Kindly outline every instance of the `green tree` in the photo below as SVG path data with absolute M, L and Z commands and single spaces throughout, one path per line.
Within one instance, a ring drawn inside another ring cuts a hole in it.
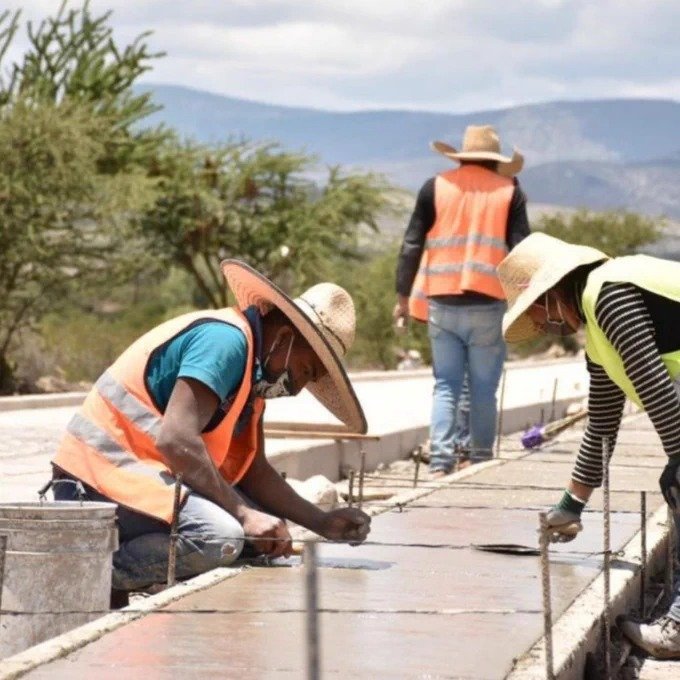
M 617 256 L 635 253 L 643 246 L 654 242 L 662 235 L 663 221 L 624 211 L 597 212 L 580 210 L 572 214 L 559 213 L 543 216 L 533 225 L 539 230 L 568 242 L 590 246 L 601 250 L 611 256 Z
M 325 182 L 319 186 L 309 179 L 314 159 L 301 154 L 284 151 L 275 145 L 257 145 L 242 141 L 211 148 L 193 144 L 169 143 L 157 159 L 153 173 L 157 180 L 158 198 L 140 220 L 141 233 L 147 238 L 149 251 L 157 256 L 158 261 L 176 265 L 190 273 L 206 305 L 218 308 L 228 304 L 227 291 L 220 270 L 220 261 L 225 258 L 242 259 L 289 291 L 297 290 L 322 278 L 334 262 L 361 258 L 360 237 L 363 230 L 376 231 L 376 217 L 386 202 L 382 180 L 370 175 L 344 174 L 337 168 L 331 168 Z
M 0 392 L 13 390 L 12 344 L 24 327 L 35 325 L 46 311 L 61 307 L 74 279 L 86 283 L 106 281 L 111 285 L 141 266 L 134 235 L 129 228 L 130 214 L 140 210 L 150 198 L 151 180 L 147 179 L 148 158 L 162 142 L 166 134 L 160 130 L 138 131 L 137 124 L 153 109 L 146 95 L 136 95 L 131 86 L 156 55 L 148 54 L 143 35 L 122 50 L 113 39 L 108 13 L 93 18 L 87 2 L 80 9 L 69 9 L 64 1 L 53 18 L 44 19 L 36 29 L 28 23 L 28 48 L 20 61 L 7 66 L 5 59 L 20 27 L 20 13 L 0 12 L 0 87 Z

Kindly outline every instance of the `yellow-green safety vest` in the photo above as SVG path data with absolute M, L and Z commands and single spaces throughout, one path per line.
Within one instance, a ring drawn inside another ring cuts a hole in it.
M 590 272 L 582 296 L 582 304 L 585 317 L 586 353 L 590 360 L 602 367 L 613 382 L 618 385 L 628 398 L 642 408 L 642 403 L 633 385 L 627 375 L 620 355 L 606 337 L 595 317 L 595 309 L 598 296 L 603 285 L 608 282 L 630 283 L 638 287 L 680 303 L 680 263 L 644 255 L 633 255 L 614 258 L 607 261 Z M 660 355 L 672 379 L 676 378 L 680 373 L 680 349 Z

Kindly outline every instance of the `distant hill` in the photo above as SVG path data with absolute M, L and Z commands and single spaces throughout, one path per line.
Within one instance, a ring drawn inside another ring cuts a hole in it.
M 152 117 L 152 123 L 163 122 L 195 140 L 213 142 L 235 137 L 279 141 L 283 146 L 317 155 L 321 161 L 382 172 L 397 185 L 413 191 L 430 175 L 450 165 L 444 158 L 429 151 L 428 142 L 440 138 L 459 145 L 465 127 L 471 123 L 495 124 L 504 142 L 515 144 L 525 155 L 528 164 L 520 179 L 532 201 L 567 206 L 583 206 L 595 209 L 619 207 L 680 218 L 680 103 L 674 101 L 635 99 L 557 102 L 462 114 L 397 111 L 376 111 L 345 113 L 268 105 L 175 86 L 151 85 L 141 89 L 151 90 L 163 110 Z

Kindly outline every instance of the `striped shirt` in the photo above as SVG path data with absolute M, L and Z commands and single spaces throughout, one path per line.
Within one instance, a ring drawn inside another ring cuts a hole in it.
M 670 376 L 662 360 L 655 325 L 645 300 L 645 293 L 630 283 L 604 283 L 595 306 L 595 317 L 605 335 L 621 357 L 625 370 L 661 440 L 665 452 L 669 455 L 680 454 L 680 399 Z M 613 451 L 622 416 L 625 399 L 624 393 L 609 377 L 603 367 L 587 360 L 590 379 L 588 410 L 588 422 L 572 476 L 575 481 L 594 488 L 602 484 L 602 440 L 608 436 Z M 675 349 L 680 348 L 680 338 Z

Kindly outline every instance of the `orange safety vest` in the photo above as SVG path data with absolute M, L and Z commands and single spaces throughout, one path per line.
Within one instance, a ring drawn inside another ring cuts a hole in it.
M 53 463 L 121 505 L 167 522 L 172 520 L 174 496 L 174 479 L 167 461 L 155 443 L 162 426 L 163 416 L 154 403 L 146 384 L 145 375 L 148 362 L 154 350 L 175 337 L 199 320 L 215 320 L 228 323 L 243 331 L 247 341 L 247 361 L 243 380 L 222 421 L 212 431 L 201 434 L 208 453 L 226 481 L 235 484 L 243 477 L 254 459 L 259 443 L 259 421 L 264 408 L 264 399 L 254 398 L 251 420 L 237 436 L 234 432 L 237 421 L 247 402 L 251 389 L 254 343 L 253 333 L 245 316 L 234 308 L 188 313 L 161 324 L 138 339 L 105 371 L 88 394 L 80 410 L 71 420 Z
M 514 181 L 480 166 L 465 165 L 438 175 L 435 180 L 435 221 L 427 235 L 418 273 L 409 299 L 409 313 L 412 318 L 422 321 L 428 321 L 428 297 L 440 295 L 459 295 L 471 290 L 502 300 L 505 296 L 496 272 L 496 267 L 507 254 L 506 238 L 508 214 L 514 191 Z

